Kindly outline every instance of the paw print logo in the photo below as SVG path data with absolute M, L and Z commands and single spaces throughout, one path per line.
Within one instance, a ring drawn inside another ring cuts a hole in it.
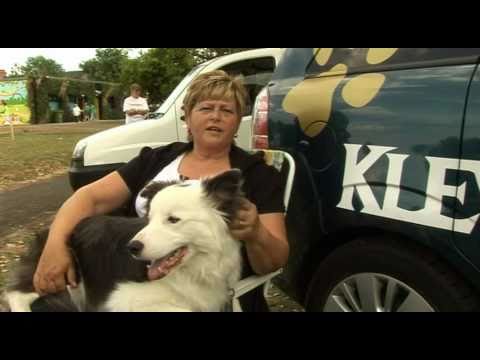
M 299 121 L 302 130 L 308 137 L 315 137 L 322 131 L 329 120 L 332 111 L 333 97 L 336 90 L 347 76 L 348 66 L 340 62 L 326 71 L 319 74 L 316 78 L 303 81 L 289 91 L 282 104 L 285 110 L 296 115 Z M 378 73 L 366 73 L 351 78 L 344 85 L 341 91 L 341 97 L 350 107 L 359 108 L 366 106 L 377 96 L 385 81 L 385 75 Z M 370 65 L 380 64 L 389 59 L 397 52 L 398 48 L 370 48 L 366 55 L 366 63 Z M 314 49 L 316 63 L 322 66 L 327 64 L 333 52 L 333 48 Z

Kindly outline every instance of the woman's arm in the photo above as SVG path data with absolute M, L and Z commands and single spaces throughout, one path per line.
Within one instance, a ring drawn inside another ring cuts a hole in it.
M 258 274 L 266 274 L 276 270 L 285 265 L 288 259 L 289 251 L 289 245 L 287 239 L 284 216 L 283 213 L 258 214 L 256 207 L 253 203 L 245 199 L 244 204 L 237 214 L 236 218 L 232 222 L 231 227 L 232 233 L 236 238 L 245 243 L 248 258 L 253 270 Z
M 40 294 L 57 292 L 65 289 L 66 282 L 75 285 L 74 267 L 68 250 L 67 243 L 75 227 L 82 219 L 95 215 L 108 213 L 124 204 L 130 196 L 130 191 L 118 172 L 114 172 L 101 179 L 79 189 L 64 203 L 56 215 L 50 229 L 47 241 L 38 264 L 34 278 L 34 287 Z
M 127 201 L 130 195 L 130 191 L 118 172 L 114 172 L 100 179 L 77 190 L 62 206 L 58 212 L 51 226 L 49 236 L 49 240 L 56 242 L 58 238 L 62 238 L 69 237 L 76 225 L 84 218 L 95 215 L 108 213 L 119 207 Z

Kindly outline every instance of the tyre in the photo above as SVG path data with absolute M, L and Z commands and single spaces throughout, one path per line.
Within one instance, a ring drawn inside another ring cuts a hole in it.
M 478 298 L 472 289 L 440 259 L 427 250 L 409 243 L 395 239 L 373 238 L 361 238 L 353 241 L 337 249 L 323 261 L 312 278 L 307 295 L 306 311 L 339 312 L 419 312 L 478 311 Z

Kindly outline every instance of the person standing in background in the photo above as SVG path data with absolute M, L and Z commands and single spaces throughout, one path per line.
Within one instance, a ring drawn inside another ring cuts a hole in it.
M 90 104 L 90 120 L 96 120 L 96 107 L 94 103 Z
M 84 114 L 83 121 L 86 122 L 90 120 L 90 103 L 89 105 L 88 101 L 85 101 L 83 110 Z
M 124 100 L 123 109 L 126 115 L 125 124 L 128 124 L 144 120 L 146 115 L 149 111 L 148 103 L 146 99 L 140 96 L 142 91 L 141 85 L 136 84 L 132 84 L 130 87 L 130 96 Z
M 78 105 L 79 104 L 74 104 L 72 111 L 74 117 L 76 122 L 80 122 L 80 116 L 82 111 Z

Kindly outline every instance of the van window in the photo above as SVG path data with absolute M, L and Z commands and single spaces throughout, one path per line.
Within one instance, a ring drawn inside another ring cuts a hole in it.
M 321 48 L 312 50 L 313 57 L 306 70 L 307 77 L 315 77 L 322 73 L 329 73 L 336 65 L 341 64 L 345 65 L 349 74 L 362 72 L 383 71 L 387 71 L 391 69 L 400 69 L 441 66 L 459 64 L 470 64 L 476 62 L 480 53 L 480 48 L 381 48 Z
M 248 93 L 247 108 L 244 116 L 251 114 L 252 109 L 252 105 L 254 102 L 256 97 L 263 87 L 267 85 L 270 80 L 275 69 L 275 59 L 272 57 L 264 57 L 262 58 L 250 59 L 229 64 L 220 69 L 233 76 L 238 76 L 242 77 Z

